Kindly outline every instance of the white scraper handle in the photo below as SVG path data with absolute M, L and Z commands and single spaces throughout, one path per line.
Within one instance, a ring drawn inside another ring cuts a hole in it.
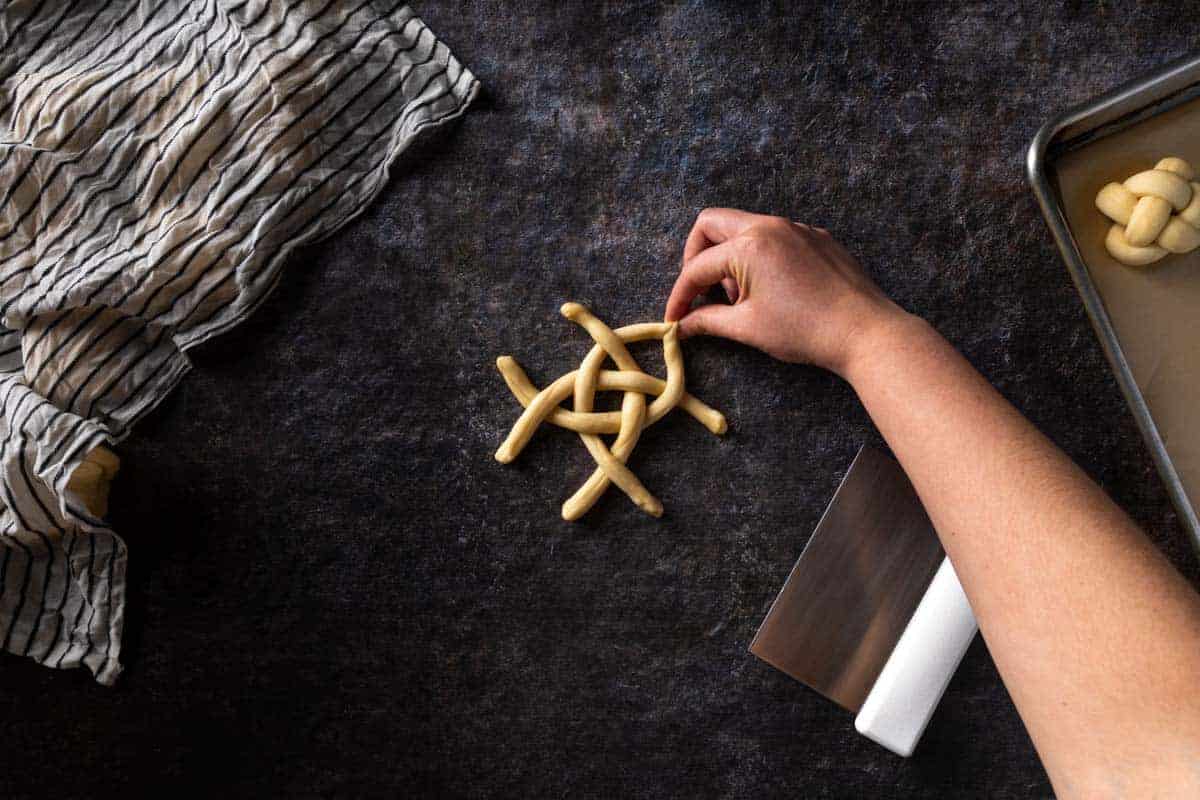
M 977 630 L 977 623 L 949 559 L 945 557 L 901 637 L 860 709 L 854 725 L 859 732 L 900 756 L 910 756 Z

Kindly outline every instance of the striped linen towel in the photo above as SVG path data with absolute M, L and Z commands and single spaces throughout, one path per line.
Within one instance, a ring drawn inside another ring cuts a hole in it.
M 124 542 L 66 487 L 71 475 L 94 446 L 119 441 L 190 369 L 185 351 L 241 321 L 265 298 L 291 250 L 330 233 L 359 213 L 384 185 L 390 163 L 417 135 L 462 113 L 479 88 L 476 80 L 407 6 L 383 0 L 16 0 L 0 11 L 0 551 L 0 641 L 3 649 L 60 669 L 85 665 L 103 685 L 118 676 L 126 559 Z

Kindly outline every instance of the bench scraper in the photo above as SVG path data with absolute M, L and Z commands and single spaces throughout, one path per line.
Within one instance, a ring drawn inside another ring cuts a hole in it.
M 749 647 L 753 654 L 856 714 L 856 730 L 901 756 L 910 756 L 977 630 L 977 624 L 956 575 L 907 476 L 894 458 L 866 445 L 859 452 Z

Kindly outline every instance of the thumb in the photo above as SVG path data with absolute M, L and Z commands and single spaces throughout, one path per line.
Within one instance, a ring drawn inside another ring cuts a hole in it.
M 681 338 L 689 338 L 693 336 L 716 336 L 746 342 L 745 336 L 746 330 L 744 315 L 745 305 L 728 305 L 717 303 L 697 307 L 685 315 L 679 322 L 679 331 Z

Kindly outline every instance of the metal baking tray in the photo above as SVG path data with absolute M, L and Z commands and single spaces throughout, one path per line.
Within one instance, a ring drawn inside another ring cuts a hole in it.
M 1093 206 L 1099 187 L 1151 167 L 1161 156 L 1179 155 L 1200 167 L 1200 55 L 1192 55 L 1064 112 L 1041 127 L 1028 150 L 1027 175 L 1043 214 L 1113 370 L 1194 548 L 1200 554 L 1200 375 L 1200 251 L 1168 258 L 1144 269 L 1120 265 L 1104 251 L 1103 239 L 1109 223 Z

